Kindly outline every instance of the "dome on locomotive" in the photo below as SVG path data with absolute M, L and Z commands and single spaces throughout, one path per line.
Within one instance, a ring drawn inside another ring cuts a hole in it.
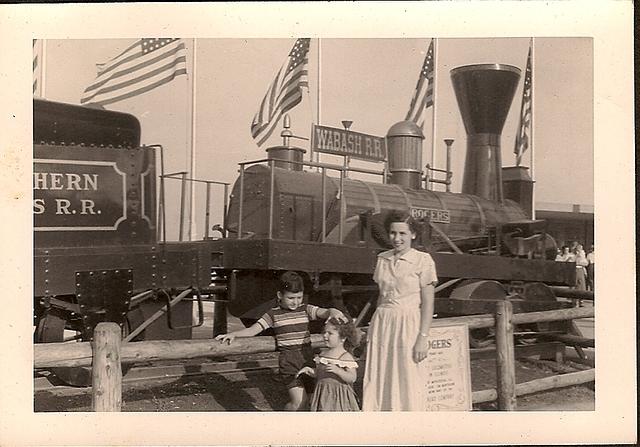
M 390 174 L 389 183 L 395 184 L 408 189 L 421 189 L 422 171 L 422 140 L 425 138 L 421 130 L 413 121 L 405 120 L 394 124 L 386 134 L 388 160 L 387 158 L 388 170 Z
M 419 126 L 414 122 L 410 120 L 405 120 L 399 122 L 395 124 L 388 130 L 387 134 L 387 138 L 391 137 L 408 136 L 418 137 L 422 139 L 425 138 L 423 133 Z

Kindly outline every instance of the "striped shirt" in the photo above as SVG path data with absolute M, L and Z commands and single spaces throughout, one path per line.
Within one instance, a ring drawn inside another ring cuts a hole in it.
M 274 307 L 262 316 L 257 322 L 265 331 L 268 328 L 273 328 L 276 340 L 276 346 L 278 350 L 287 350 L 298 349 L 311 343 L 309 328 L 309 321 L 314 320 L 318 318 L 317 313 L 320 308 L 316 306 L 307 304 L 295 310 L 290 310 L 279 307 Z

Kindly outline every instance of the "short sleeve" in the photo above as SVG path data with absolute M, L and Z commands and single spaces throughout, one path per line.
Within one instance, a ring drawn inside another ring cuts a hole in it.
M 265 330 L 273 326 L 273 318 L 271 314 L 271 312 L 266 312 L 256 323 L 258 324 Z
M 378 256 L 376 265 L 373 276 L 373 280 L 378 284 L 379 284 L 380 275 L 381 273 L 382 263 L 382 259 L 379 257 Z
M 318 319 L 318 317 L 317 313 L 320 307 L 309 304 L 307 304 L 306 307 L 306 312 L 310 320 L 314 320 Z
M 418 274 L 420 282 L 420 287 L 424 287 L 428 285 L 436 285 L 438 281 L 436 269 L 435 264 L 431 256 L 427 253 L 423 253 L 419 265 L 419 269 Z

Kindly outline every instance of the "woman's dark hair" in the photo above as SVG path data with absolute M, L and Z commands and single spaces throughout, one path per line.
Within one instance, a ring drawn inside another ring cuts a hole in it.
M 354 351 L 360 344 L 362 337 L 362 333 L 351 320 L 344 323 L 332 317 L 330 317 L 325 324 L 335 327 L 340 337 L 345 339 L 344 346 L 346 351 L 353 355 Z
M 301 276 L 297 273 L 293 271 L 287 271 L 280 276 L 278 286 L 278 290 L 280 293 L 289 292 L 295 293 L 304 291 L 304 282 Z
M 384 224 L 385 228 L 388 234 L 390 232 L 390 228 L 392 223 L 406 223 L 411 231 L 412 232 L 417 234 L 419 231 L 418 224 L 414 218 L 407 211 L 403 211 L 393 210 L 386 218 Z

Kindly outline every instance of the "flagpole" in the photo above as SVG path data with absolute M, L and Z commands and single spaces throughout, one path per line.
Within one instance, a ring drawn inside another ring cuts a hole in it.
M 192 38 L 192 51 L 191 82 L 189 83 L 190 91 L 190 130 L 189 134 L 190 140 L 190 152 L 189 156 L 190 166 L 190 179 L 188 187 L 190 196 L 189 207 L 189 231 L 188 229 L 189 240 L 192 241 L 195 236 L 196 231 L 195 212 L 195 190 L 194 186 L 196 177 L 196 49 L 196 39 Z
M 40 79 L 41 83 L 40 90 L 40 95 L 43 99 L 46 98 L 45 94 L 46 84 L 45 80 L 46 68 L 46 39 L 41 39 L 40 42 L 42 46 L 41 57 L 41 62 L 40 67 L 41 75 Z
M 437 103 L 436 98 L 436 82 L 437 78 L 438 56 L 438 39 L 434 37 L 433 41 L 434 45 L 433 74 L 433 88 L 432 86 L 433 95 L 432 104 L 433 102 L 432 113 L 432 143 L 431 166 L 432 168 L 436 168 L 436 107 Z M 435 189 L 435 185 L 427 185 L 427 189 Z
M 534 182 L 534 188 L 532 188 L 532 208 L 531 212 L 532 220 L 535 220 L 535 189 L 535 174 L 534 167 L 535 169 L 534 147 L 534 131 L 535 127 L 534 123 L 535 115 L 534 110 L 535 82 L 534 43 L 534 38 L 532 37 L 530 41 L 531 55 L 531 121 L 530 144 L 530 174 L 531 178 Z
M 317 125 L 321 125 L 321 66 L 321 40 L 319 37 L 317 40 Z M 310 147 L 310 161 L 314 162 L 313 157 L 313 149 L 314 148 Z M 316 161 L 319 162 L 319 153 L 316 153 Z

